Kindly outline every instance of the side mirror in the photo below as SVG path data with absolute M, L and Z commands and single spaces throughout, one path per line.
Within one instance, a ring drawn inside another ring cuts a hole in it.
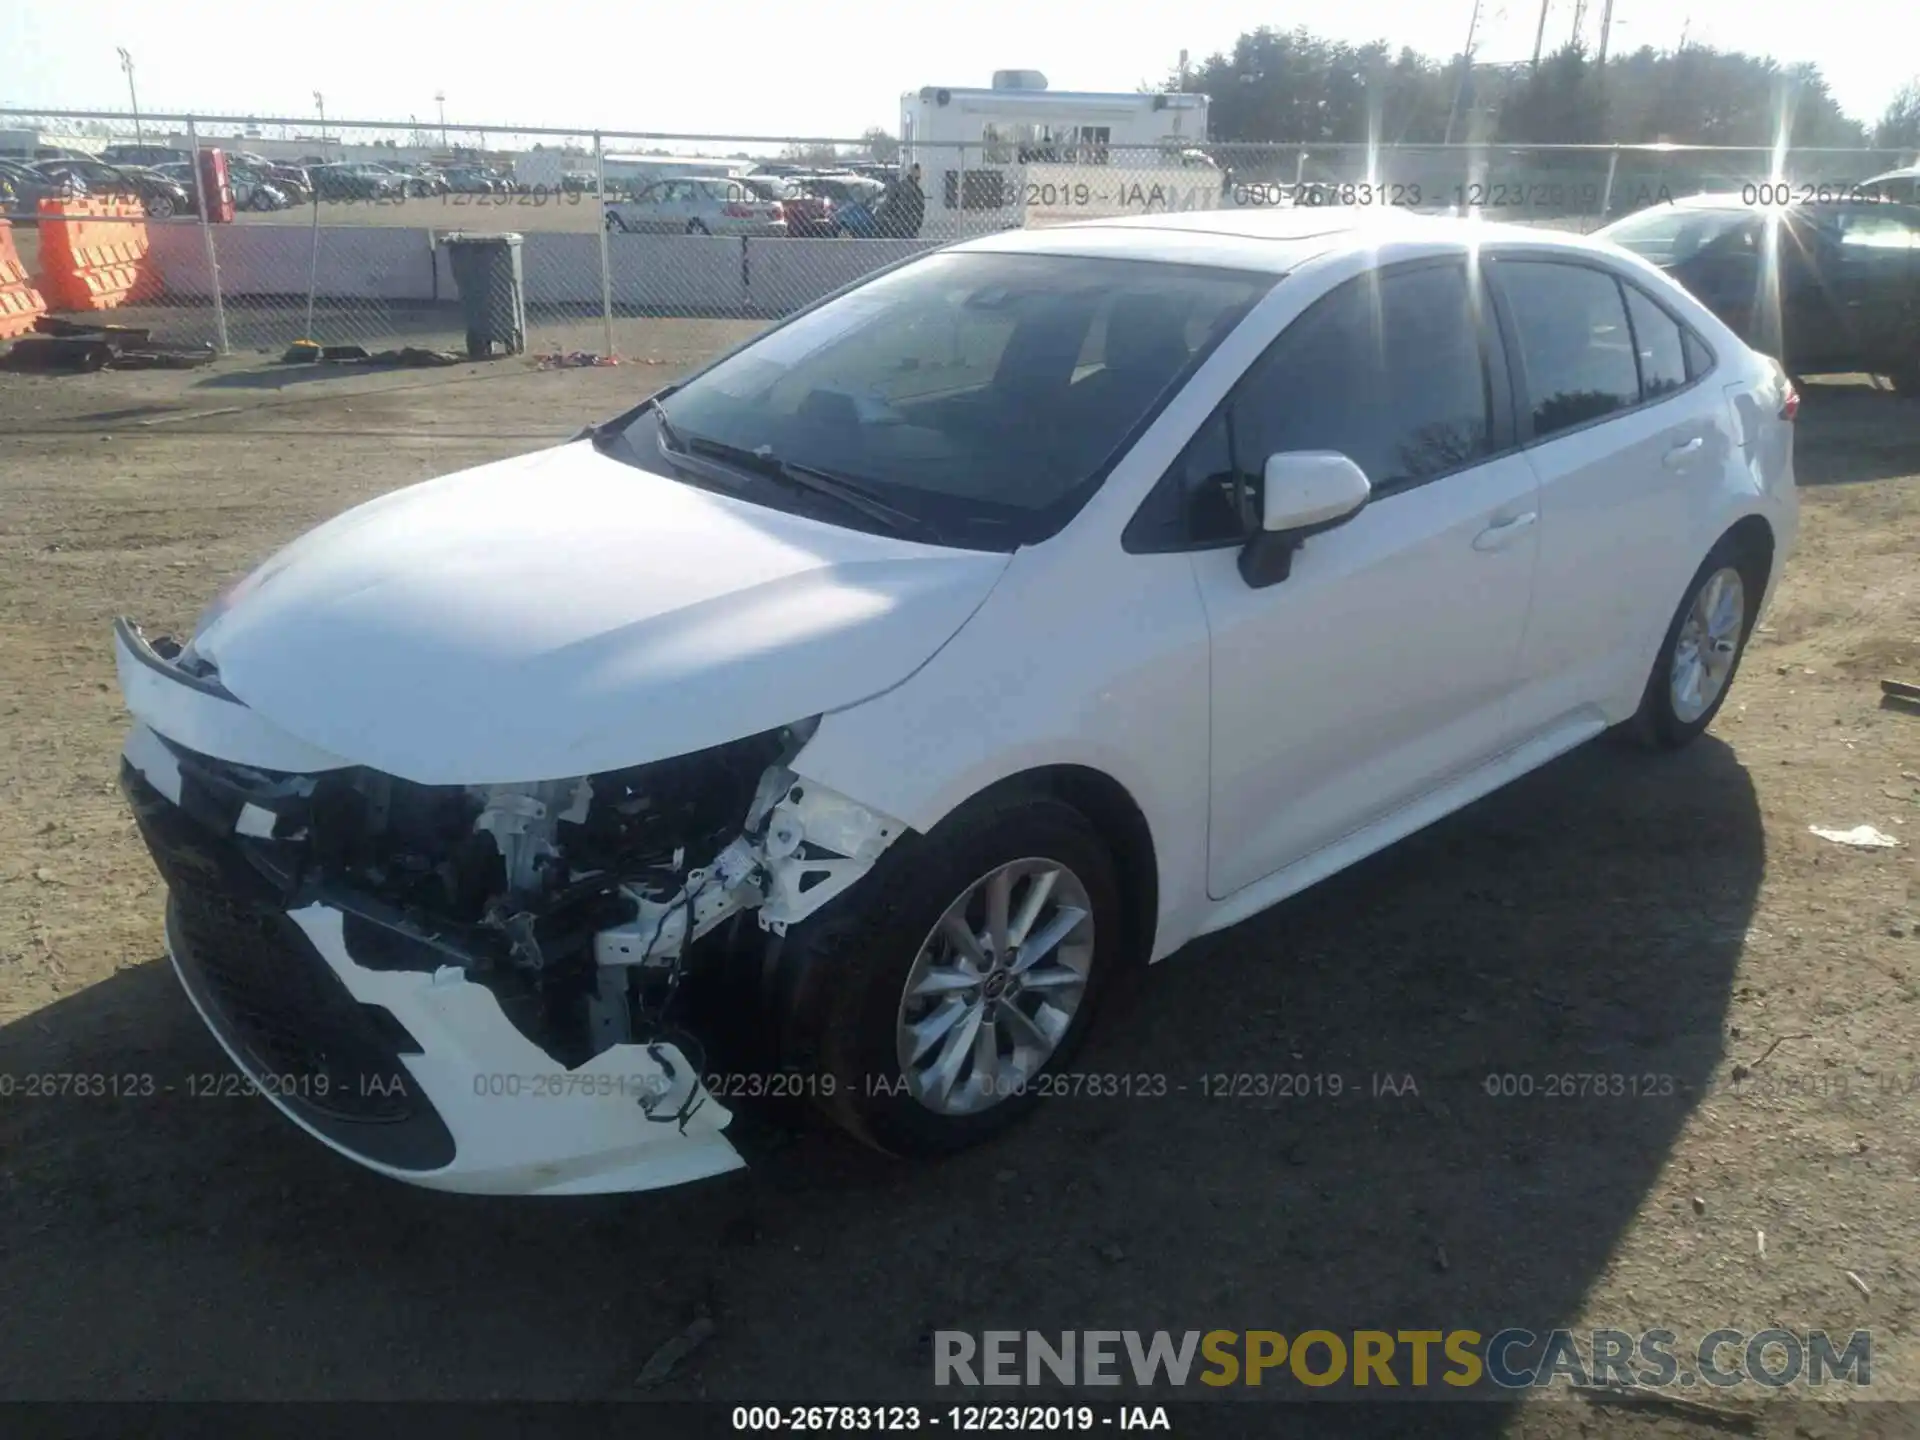
M 1260 532 L 1250 539 L 1240 554 L 1239 567 L 1244 580 L 1255 589 L 1281 582 L 1289 576 L 1293 554 L 1307 537 L 1346 522 L 1366 504 L 1372 491 L 1369 480 L 1359 466 L 1344 454 L 1330 451 L 1280 452 L 1269 457 L 1264 466 Z

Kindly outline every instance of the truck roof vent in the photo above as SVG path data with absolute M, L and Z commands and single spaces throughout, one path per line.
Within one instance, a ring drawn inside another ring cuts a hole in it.
M 1047 78 L 1042 72 L 1031 70 L 1004 69 L 993 72 L 992 85 L 993 90 L 1019 90 L 1042 91 L 1047 89 Z

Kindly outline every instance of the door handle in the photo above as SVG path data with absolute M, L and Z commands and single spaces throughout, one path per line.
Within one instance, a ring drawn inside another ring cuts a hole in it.
M 1538 519 L 1538 511 L 1529 511 L 1491 524 L 1477 535 L 1473 542 L 1473 549 L 1484 551 L 1497 550 L 1511 543 L 1525 533 Z
M 1696 436 L 1686 441 L 1675 445 L 1668 450 L 1663 458 L 1663 464 L 1670 468 L 1676 468 L 1692 456 L 1704 448 L 1704 437 Z

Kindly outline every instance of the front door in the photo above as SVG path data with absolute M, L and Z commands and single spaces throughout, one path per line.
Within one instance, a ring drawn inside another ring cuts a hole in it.
M 1261 589 L 1247 585 L 1232 547 L 1195 552 L 1195 568 L 1212 640 L 1212 755 L 1209 890 L 1218 899 L 1312 855 L 1494 757 L 1509 744 L 1508 700 L 1528 613 L 1537 542 L 1538 503 L 1532 469 L 1509 445 L 1504 371 L 1465 260 L 1422 261 L 1369 273 L 1335 290 L 1291 323 L 1188 449 L 1213 447 L 1221 458 L 1182 457 L 1192 469 L 1226 464 L 1251 487 L 1271 453 L 1335 449 L 1360 464 L 1375 495 L 1354 518 L 1303 542 L 1287 579 Z

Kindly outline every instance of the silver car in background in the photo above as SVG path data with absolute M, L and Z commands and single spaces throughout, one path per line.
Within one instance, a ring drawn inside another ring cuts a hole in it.
M 783 203 L 760 196 L 738 180 L 722 177 L 681 176 L 656 179 L 629 196 L 605 201 L 605 224 L 609 230 L 637 233 L 785 237 L 789 231 Z

